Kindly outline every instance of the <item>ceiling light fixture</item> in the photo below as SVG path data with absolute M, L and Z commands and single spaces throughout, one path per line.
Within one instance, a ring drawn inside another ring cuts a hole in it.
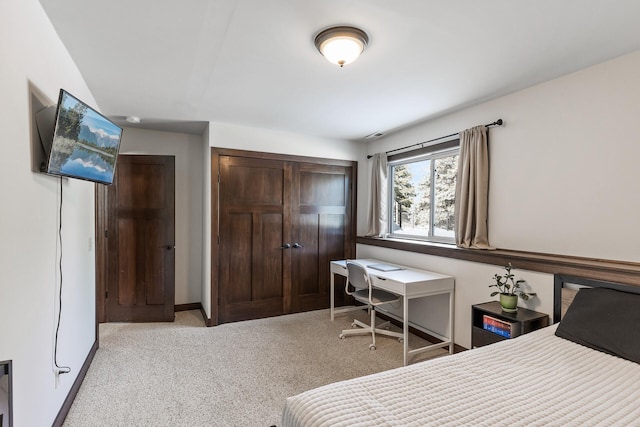
M 369 41 L 368 35 L 363 31 L 357 28 L 348 26 L 336 26 L 321 31 L 315 38 L 314 44 L 319 51 L 328 61 L 338 65 L 341 67 L 352 62 L 359 57 L 367 45 Z
M 141 122 L 141 120 L 139 117 L 133 116 L 128 116 L 127 115 L 126 120 L 128 123 L 137 124 Z

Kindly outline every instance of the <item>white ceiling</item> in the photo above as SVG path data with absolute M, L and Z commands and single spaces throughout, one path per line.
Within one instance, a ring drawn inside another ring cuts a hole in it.
M 103 113 L 118 120 L 129 115 L 142 117 L 142 127 L 201 133 L 205 122 L 213 121 L 283 130 L 324 137 L 358 140 L 374 132 L 387 132 L 521 89 L 595 64 L 640 49 L 640 1 L 634 0 L 179 0 L 39 0 L 77 64 Z M 370 35 L 370 44 L 360 59 L 342 69 L 327 62 L 314 47 L 313 38 L 321 29 L 338 24 L 357 25 Z

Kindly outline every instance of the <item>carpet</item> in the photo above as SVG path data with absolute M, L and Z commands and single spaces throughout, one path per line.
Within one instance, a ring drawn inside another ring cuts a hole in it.
M 225 324 L 210 328 L 205 327 L 199 311 L 177 312 L 175 323 L 109 323 L 100 325 L 100 346 L 65 421 L 64 426 L 267 426 L 279 424 L 284 402 L 287 397 L 326 384 L 402 366 L 402 344 L 395 338 L 377 336 L 377 350 L 369 350 L 370 336 L 356 336 L 339 339 L 340 330 L 349 328 L 353 316 L 368 323 L 368 316 L 363 310 L 338 316 L 334 322 L 330 321 L 328 309 L 310 312 Z M 438 349 L 419 355 L 420 360 L 448 354 L 445 349 Z M 422 345 L 423 339 L 410 335 L 410 346 Z

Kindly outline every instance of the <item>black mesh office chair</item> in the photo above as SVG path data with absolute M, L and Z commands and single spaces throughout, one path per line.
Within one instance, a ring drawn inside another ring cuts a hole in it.
M 393 303 L 400 301 L 400 296 L 377 288 L 373 287 L 371 283 L 371 279 L 367 271 L 362 265 L 352 261 L 347 261 L 347 279 L 345 289 L 346 293 L 367 306 L 371 314 L 370 326 L 354 318 L 352 325 L 354 329 L 343 330 L 339 337 L 343 339 L 351 335 L 362 335 L 371 334 L 373 343 L 369 345 L 369 349 L 375 349 L 376 340 L 375 335 L 379 334 L 398 338 L 401 342 L 403 338 L 403 334 L 398 332 L 393 332 L 383 328 L 389 324 L 389 322 L 384 322 L 376 327 L 375 322 L 375 308 L 381 305 Z M 350 283 L 354 289 L 352 292 L 349 288 Z

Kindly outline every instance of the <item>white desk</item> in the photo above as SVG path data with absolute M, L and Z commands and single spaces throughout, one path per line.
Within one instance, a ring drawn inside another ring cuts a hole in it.
M 402 319 L 404 336 L 403 343 L 404 365 L 408 365 L 408 356 L 441 347 L 449 346 L 449 352 L 453 354 L 454 346 L 453 334 L 454 326 L 454 277 L 412 268 L 373 259 L 357 259 L 353 261 L 365 266 L 371 278 L 373 286 L 396 294 L 403 297 L 403 315 Z M 442 342 L 415 349 L 409 350 L 408 346 L 409 314 L 409 299 L 428 297 L 442 294 L 449 294 L 449 337 L 443 336 L 427 329 L 429 334 L 443 341 Z M 335 289 L 335 274 L 347 277 L 346 260 L 330 262 L 331 279 L 330 294 L 331 320 L 334 321 L 334 314 L 363 309 L 361 307 L 351 307 L 336 309 L 334 305 Z M 374 264 L 396 265 L 402 269 L 398 270 L 385 272 L 367 267 Z M 397 317 L 389 313 L 390 317 Z

